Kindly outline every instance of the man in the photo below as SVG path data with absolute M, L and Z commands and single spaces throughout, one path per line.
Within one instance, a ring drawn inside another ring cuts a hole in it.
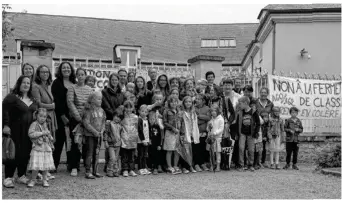
M 256 111 L 256 107 L 257 99 L 253 97 L 253 87 L 251 85 L 247 85 L 243 88 L 243 92 L 244 96 L 248 97 L 250 100 L 250 107 L 254 110 L 252 111 Z
M 235 86 L 233 90 L 237 93 L 240 94 L 242 93 L 241 83 L 241 79 L 240 78 L 236 78 L 235 81 L 235 85 L 233 86 Z
M 150 70 L 149 68 L 148 74 L 150 78 L 150 82 L 149 80 L 146 85 L 147 85 L 147 89 L 151 91 L 156 87 L 157 81 L 156 82 L 157 78 L 157 70 L 155 68 L 151 68 Z
M 126 70 L 125 69 L 121 69 L 118 71 L 119 79 L 120 77 L 119 85 L 121 89 L 121 92 L 125 92 L 126 90 L 127 80 L 127 76 L 128 74 Z
M 222 93 L 219 86 L 218 86 L 214 83 L 215 77 L 215 75 L 213 71 L 209 71 L 205 74 L 206 78 L 207 82 L 208 82 L 208 86 L 206 88 L 205 93 L 208 94 L 210 93 L 210 90 L 214 88 L 216 91 L 219 97 L 220 95 L 221 97 Z

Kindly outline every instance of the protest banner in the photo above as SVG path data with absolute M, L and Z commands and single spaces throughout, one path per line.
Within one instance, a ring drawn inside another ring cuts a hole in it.
M 293 78 L 270 75 L 268 77 L 268 82 L 270 90 L 270 99 L 275 105 L 281 107 L 281 117 L 290 117 L 289 110 L 293 105 L 300 110 L 298 117 L 304 119 L 308 118 L 315 119 L 337 119 L 341 118 L 341 81 L 329 80 L 321 80 L 307 79 Z

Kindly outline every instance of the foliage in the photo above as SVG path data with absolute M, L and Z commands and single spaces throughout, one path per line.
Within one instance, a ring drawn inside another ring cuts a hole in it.
M 341 167 L 341 145 L 339 144 L 332 148 L 326 148 L 324 151 L 323 149 L 321 154 L 319 154 L 317 161 L 316 159 L 316 164 L 317 164 L 319 168 L 328 168 L 337 167 Z
M 2 51 L 5 51 L 6 49 L 6 43 L 5 45 L 6 39 L 7 41 L 9 37 L 13 36 L 12 31 L 13 33 L 14 29 L 12 26 L 12 21 L 14 16 L 9 16 L 7 11 L 11 9 L 10 5 L 8 4 L 2 4 Z

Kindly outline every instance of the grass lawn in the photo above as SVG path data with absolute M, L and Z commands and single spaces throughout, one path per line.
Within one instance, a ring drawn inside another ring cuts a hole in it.
M 113 178 L 106 177 L 93 180 L 88 180 L 84 178 L 84 169 L 81 170 L 78 177 L 70 177 L 66 170 L 65 164 L 60 166 L 62 167 L 56 175 L 56 179 L 49 181 L 50 187 L 45 189 L 39 183 L 33 188 L 28 188 L 24 185 L 15 184 L 16 188 L 12 189 L 2 188 L 2 198 L 5 199 L 341 199 L 341 179 L 342 178 L 318 173 L 313 173 L 314 166 L 310 165 L 303 165 L 299 164 L 300 170 L 280 170 L 262 169 L 255 172 L 239 172 L 233 169 L 230 171 L 224 171 L 216 173 L 210 172 L 204 172 L 193 174 L 184 174 L 176 175 L 164 174 L 133 177 L 123 178 L 125 177 Z

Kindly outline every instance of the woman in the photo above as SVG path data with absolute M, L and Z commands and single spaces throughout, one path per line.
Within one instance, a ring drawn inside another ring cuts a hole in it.
M 33 113 L 38 109 L 38 105 L 33 98 L 32 93 L 32 84 L 29 76 L 20 76 L 17 81 L 13 92 L 9 94 L 4 98 L 3 103 L 3 134 L 10 135 L 15 145 L 15 159 L 13 162 L 5 164 L 5 179 L 3 185 L 8 188 L 14 188 L 14 182 L 13 178 L 16 168 L 18 171 L 18 183 L 27 184 L 28 180 L 26 176 L 26 172 L 28 161 L 29 161 L 32 144 L 28 135 L 28 131 L 31 124 L 33 120 Z
M 146 105 L 151 105 L 152 103 L 152 92 L 148 90 L 147 89 L 146 85 L 145 80 L 142 76 L 138 76 L 135 80 L 135 91 L 137 99 L 137 109 L 139 109 L 141 105 L 145 104 Z
M 196 95 L 197 94 L 195 88 L 195 81 L 191 78 L 189 78 L 184 81 L 184 86 L 182 92 L 180 94 L 180 100 L 184 100 L 182 99 L 186 96 L 190 96 L 194 101 L 194 98 Z
M 29 76 L 32 83 L 34 80 L 34 69 L 33 65 L 29 64 L 30 63 L 26 63 L 22 65 L 22 75 Z
M 130 82 L 133 83 L 135 82 L 135 72 L 131 72 L 133 71 L 129 72 L 128 73 L 127 79 L 128 83 Z
M 175 89 L 173 88 L 179 89 L 180 92 L 180 79 L 177 77 L 173 77 L 169 80 L 170 88 L 171 89 Z
M 170 88 L 168 81 L 167 75 L 163 74 L 159 76 L 157 80 L 156 89 L 159 89 L 163 95 L 165 99 L 166 98 L 167 98 L 169 94 Z
M 70 119 L 69 124 L 70 128 L 70 132 L 72 132 L 77 125 L 82 122 L 82 118 L 84 110 L 84 106 L 89 96 L 93 91 L 89 86 L 85 85 L 86 71 L 82 68 L 78 68 L 76 71 L 77 83 L 68 88 L 67 97 L 67 103 L 70 113 Z M 70 134 L 71 142 L 71 146 L 70 151 L 67 152 L 68 160 L 68 169 L 71 170 L 71 176 L 77 176 L 77 172 L 79 171 L 79 167 L 81 155 L 77 142 L 76 144 L 75 142 L 73 133 Z
M 55 105 L 55 112 L 57 120 L 57 129 L 55 133 L 55 141 L 54 145 L 55 149 L 53 152 L 53 156 L 56 172 L 60 161 L 61 154 L 63 149 L 64 143 L 66 143 L 66 138 L 65 127 L 68 127 L 70 118 L 69 115 L 69 109 L 67 103 L 67 94 L 68 88 L 75 84 L 76 82 L 75 70 L 69 62 L 62 62 L 57 69 L 56 78 L 53 82 L 51 88 L 51 92 L 53 96 Z
M 256 108 L 259 114 L 260 113 L 264 111 L 270 114 L 274 105 L 271 101 L 267 98 L 269 94 L 269 89 L 266 87 L 262 87 L 260 90 L 260 97 L 257 99 L 256 104 Z M 266 140 L 263 140 L 263 149 L 261 159 L 261 167 L 267 167 L 267 165 L 265 165 L 266 155 Z

